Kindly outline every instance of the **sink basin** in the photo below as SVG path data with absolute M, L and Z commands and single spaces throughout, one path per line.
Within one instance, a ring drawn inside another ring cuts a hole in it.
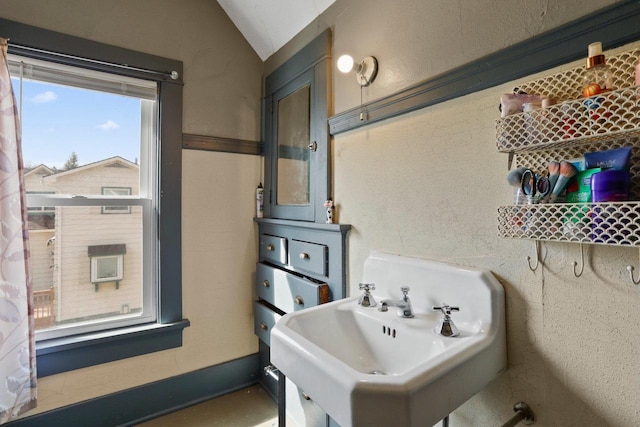
M 365 264 L 364 281 L 376 283 L 376 290 L 372 292 L 378 302 L 384 298 L 400 299 L 400 286 L 409 285 L 415 318 L 400 318 L 393 306 L 386 312 L 358 305 L 356 297 L 333 302 L 286 315 L 278 321 L 271 334 L 271 362 L 308 395 L 342 427 L 379 425 L 428 426 L 435 424 L 484 387 L 506 368 L 506 351 L 504 317 L 504 290 L 491 273 L 434 262 L 372 252 Z M 431 308 L 444 303 L 460 307 L 460 312 L 451 314 L 460 332 L 458 337 L 444 337 L 435 331 L 441 315 Z

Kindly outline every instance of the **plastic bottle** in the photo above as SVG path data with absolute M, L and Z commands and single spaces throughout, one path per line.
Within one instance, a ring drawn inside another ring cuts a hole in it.
M 606 63 L 605 57 L 602 51 L 602 46 L 600 42 L 596 42 L 589 45 L 588 50 L 588 57 L 586 63 L 586 69 L 584 79 L 583 94 L 587 99 L 584 105 L 588 108 L 591 121 L 590 131 L 594 133 L 600 133 L 607 132 L 610 128 L 612 124 L 609 120 L 611 113 L 608 109 L 611 103 L 608 101 L 606 96 L 597 96 L 595 95 L 603 94 L 613 89 L 611 81 L 611 72 L 609 67 Z
M 583 93 L 584 97 L 588 97 L 602 93 L 613 89 L 611 81 L 611 72 L 609 67 L 606 63 L 605 57 L 602 51 L 602 46 L 601 42 L 590 43 L 588 47 L 588 57 L 586 61 L 586 70 L 584 78 Z
M 263 218 L 264 216 L 264 190 L 261 182 L 260 182 L 257 188 L 256 193 L 256 200 L 257 208 L 256 217 L 259 218 Z

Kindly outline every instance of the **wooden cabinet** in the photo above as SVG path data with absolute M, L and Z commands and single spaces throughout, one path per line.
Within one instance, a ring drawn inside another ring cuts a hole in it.
M 259 260 L 257 264 L 254 285 L 256 300 L 254 304 L 255 333 L 260 338 L 260 358 L 263 368 L 269 366 L 270 331 L 281 316 L 288 313 L 346 297 L 346 238 L 351 226 L 336 224 L 322 224 L 271 219 L 257 219 L 259 231 Z M 313 401 L 313 397 L 307 395 L 290 381 L 281 376 L 287 385 L 279 387 L 275 378 L 262 370 L 261 383 L 274 397 L 279 395 L 287 397 L 279 400 L 279 404 L 286 406 L 287 416 L 294 419 L 301 427 L 336 425 Z
M 331 33 L 328 29 L 265 78 L 265 97 L 263 103 L 263 113 L 262 136 L 264 143 L 265 167 L 265 182 L 264 199 L 265 217 L 315 222 L 325 222 L 324 202 L 331 197 L 330 187 L 329 158 L 330 137 L 327 124 L 329 109 L 329 90 Z

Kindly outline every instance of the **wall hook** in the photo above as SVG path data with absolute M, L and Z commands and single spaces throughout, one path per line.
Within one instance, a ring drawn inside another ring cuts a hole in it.
M 634 267 L 632 265 L 628 265 L 626 268 L 629 273 L 629 277 L 631 281 L 634 285 L 639 285 L 640 283 L 640 274 L 638 280 L 635 280 L 633 276 Z M 639 253 L 640 255 L 640 252 Z
M 534 272 L 536 271 L 539 265 L 539 241 L 535 239 L 535 256 L 536 260 L 535 267 L 532 267 L 531 262 L 531 257 L 527 255 L 527 259 L 528 265 L 530 270 Z
M 580 273 L 576 272 L 576 268 L 578 264 L 575 260 L 573 263 L 573 272 L 575 277 L 580 277 L 582 274 L 584 270 L 584 254 L 583 243 L 580 243 L 581 264 Z

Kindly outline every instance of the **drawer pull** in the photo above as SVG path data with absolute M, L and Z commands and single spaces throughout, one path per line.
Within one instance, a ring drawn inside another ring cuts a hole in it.
M 310 259 L 310 255 L 308 253 L 302 252 L 299 254 L 299 258 L 305 260 L 306 260 Z
M 268 280 L 264 280 L 262 283 L 262 286 L 266 288 L 267 288 L 271 285 L 270 284 Z
M 268 326 L 264 321 L 260 323 L 260 328 L 265 331 L 268 330 Z
M 300 296 L 296 296 L 294 299 L 295 303 L 299 305 L 304 305 L 304 299 Z
M 266 250 L 269 251 L 273 251 L 275 250 L 275 246 L 273 244 L 269 244 L 266 246 Z

